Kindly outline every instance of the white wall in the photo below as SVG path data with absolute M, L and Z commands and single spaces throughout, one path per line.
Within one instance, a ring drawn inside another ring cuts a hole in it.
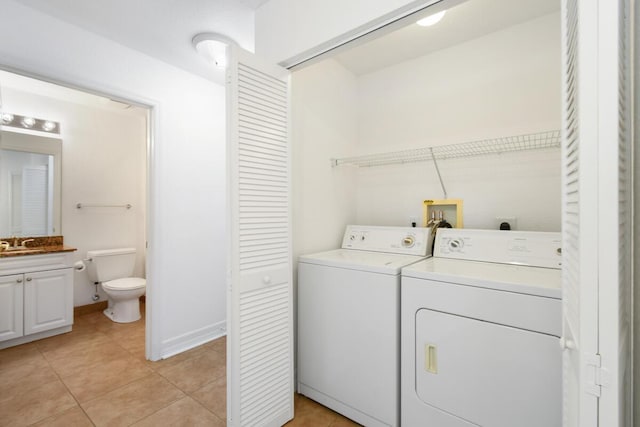
M 330 167 L 329 158 L 374 153 L 559 129 L 560 125 L 560 54 L 559 17 L 556 13 L 441 51 L 356 78 L 334 60 L 326 60 L 293 73 L 294 105 L 294 207 L 295 255 L 337 247 L 347 223 L 409 226 L 411 217 L 421 218 L 424 199 L 444 198 L 433 164 L 428 162 L 370 168 Z M 560 229 L 560 151 L 555 149 L 441 161 L 440 167 L 449 197 L 464 199 L 465 228 L 493 228 L 497 217 L 517 217 L 517 229 L 556 231 Z M 349 138 L 331 137 L 349 130 Z M 354 123 L 357 127 L 356 143 L 351 135 Z M 315 108 L 323 113 L 311 115 L 313 122 L 308 116 Z
M 359 122 L 358 153 L 364 154 L 455 143 L 560 129 L 560 42 L 559 13 L 554 13 L 483 37 L 366 75 L 358 79 Z M 464 222 L 466 228 L 493 228 L 497 217 L 517 217 L 517 229 L 560 231 L 560 152 L 556 150 L 525 152 L 442 161 L 439 165 L 449 198 L 464 199 Z M 357 208 L 357 222 L 386 225 L 409 225 L 409 217 L 422 217 L 422 200 L 444 198 L 433 163 L 423 162 L 413 164 L 360 169 L 358 177 Z
M 152 120 L 153 145 L 150 175 L 150 192 L 147 307 L 153 359 L 183 350 L 223 333 L 226 316 L 225 302 L 226 252 L 224 225 L 225 221 L 225 167 L 224 88 L 86 31 L 22 6 L 16 1 L 2 0 L 0 19 L 0 38 L 12 42 L 0 44 L 0 67 L 11 68 L 153 105 Z
M 61 207 L 62 233 L 66 245 L 78 248 L 74 255 L 76 261 L 86 258 L 88 250 L 124 247 L 134 247 L 138 251 L 134 275 L 144 278 L 145 252 L 146 170 L 146 122 L 144 111 L 124 110 L 120 111 L 79 104 L 19 91 L 5 87 L 2 92 L 4 109 L 13 113 L 53 120 L 60 123 L 62 143 Z M 74 273 L 74 307 L 93 303 L 95 288 L 86 271 Z M 87 204 L 132 204 L 131 210 L 117 208 L 95 208 L 77 209 L 76 204 L 80 202 Z M 100 300 L 106 300 L 106 295 L 99 286 Z
M 331 157 L 352 155 L 357 141 L 357 90 L 355 77 L 334 60 L 327 60 L 314 66 L 293 73 L 292 81 L 293 141 L 293 223 L 294 231 L 293 252 L 295 261 L 299 255 L 335 248 L 340 244 L 345 224 L 355 222 L 355 171 L 347 169 L 332 169 L 329 161 Z
M 276 63 L 284 61 L 308 51 L 313 50 L 331 40 L 346 34 L 353 34 L 360 27 L 369 28 L 403 13 L 434 2 L 434 0 L 350 0 L 346 2 L 342 0 L 326 0 L 321 2 L 310 0 L 270 0 L 257 10 L 255 16 L 256 54 Z

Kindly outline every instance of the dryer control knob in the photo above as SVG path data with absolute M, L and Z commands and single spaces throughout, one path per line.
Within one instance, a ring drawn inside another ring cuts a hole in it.
M 415 244 L 415 240 L 413 236 L 407 236 L 403 239 L 402 244 L 402 246 L 409 248 L 413 247 Z

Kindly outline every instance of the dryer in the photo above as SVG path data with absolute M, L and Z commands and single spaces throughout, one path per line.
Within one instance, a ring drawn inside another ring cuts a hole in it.
M 405 267 L 402 272 L 401 319 L 401 420 L 404 427 L 430 426 L 445 427 L 483 426 L 488 427 L 561 427 L 561 414 L 561 351 L 558 341 L 561 334 L 561 237 L 559 233 L 449 229 L 440 229 L 437 233 L 433 258 Z
M 428 228 L 353 226 L 346 227 L 341 249 L 299 257 L 298 275 L 298 392 L 365 426 L 399 426 L 400 324 L 400 272 L 403 267 L 424 259 L 430 253 L 431 241 Z

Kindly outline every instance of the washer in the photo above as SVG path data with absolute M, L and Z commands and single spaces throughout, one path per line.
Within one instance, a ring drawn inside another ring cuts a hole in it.
M 299 257 L 298 269 L 298 392 L 361 424 L 368 426 L 399 426 L 400 322 L 400 272 L 403 267 L 424 259 L 430 252 L 429 229 L 391 227 L 347 226 L 341 249 Z
M 437 233 L 433 258 L 405 267 L 402 272 L 401 401 L 402 426 L 406 427 L 423 426 L 454 427 L 482 426 L 491 427 L 561 427 L 561 351 L 558 340 L 561 335 L 561 238 L 559 233 L 441 229 Z

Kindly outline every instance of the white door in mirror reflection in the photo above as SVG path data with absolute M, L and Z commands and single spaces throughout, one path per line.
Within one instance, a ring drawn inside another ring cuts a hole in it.
M 11 228 L 13 235 L 24 236 L 33 236 L 46 235 L 51 226 L 50 221 L 52 209 L 52 191 L 49 178 L 49 169 L 47 165 L 40 165 L 34 166 L 30 165 L 23 167 L 21 174 L 12 173 L 11 178 L 12 219 Z

